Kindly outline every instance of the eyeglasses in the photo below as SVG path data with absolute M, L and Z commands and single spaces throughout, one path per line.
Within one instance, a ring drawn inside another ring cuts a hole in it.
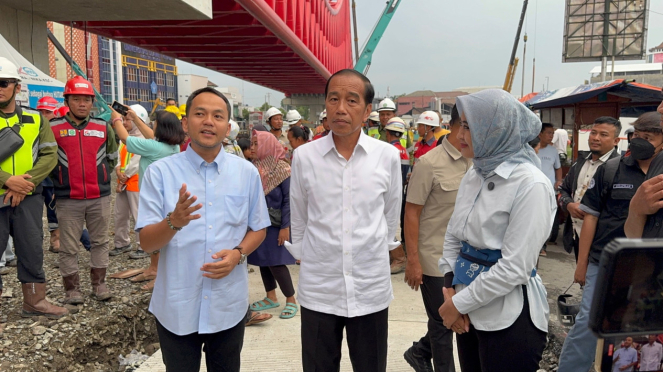
M 18 82 L 15 80 L 0 80 L 0 88 L 7 88 L 10 84 L 14 83 L 15 84 Z

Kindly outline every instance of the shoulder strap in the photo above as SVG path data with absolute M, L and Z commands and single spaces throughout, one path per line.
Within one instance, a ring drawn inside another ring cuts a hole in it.
M 610 158 L 603 166 L 604 168 L 604 181 L 608 181 L 608 185 L 606 197 L 610 199 L 612 189 L 618 169 L 621 162 L 622 157 Z

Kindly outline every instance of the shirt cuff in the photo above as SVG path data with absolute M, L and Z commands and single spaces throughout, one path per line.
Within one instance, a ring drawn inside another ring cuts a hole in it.
M 391 251 L 399 247 L 402 244 L 398 241 L 394 241 L 390 243 L 388 243 L 388 250 Z
M 287 240 L 284 244 L 289 253 L 297 260 L 301 260 L 302 247 L 302 243 L 301 242 L 297 243 L 292 243 L 288 241 Z
M 479 307 L 477 302 L 474 298 L 470 292 L 469 288 L 466 287 L 462 290 L 456 293 L 452 298 L 452 300 L 457 310 L 462 314 L 467 314 L 472 311 Z
M 583 212 L 593 215 L 593 216 L 598 218 L 600 216 L 600 212 L 596 211 L 589 207 L 581 203 L 579 207 Z

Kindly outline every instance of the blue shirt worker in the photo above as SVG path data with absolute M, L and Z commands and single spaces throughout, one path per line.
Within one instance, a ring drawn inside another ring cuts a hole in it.
M 624 341 L 620 349 L 616 350 L 613 356 L 613 372 L 630 372 L 634 371 L 634 367 L 638 364 L 638 354 L 637 350 L 631 347 L 633 341 L 631 337 L 627 337 Z
M 187 115 L 181 122 L 192 141 L 186 151 L 155 162 L 147 170 L 141 185 L 138 219 L 136 230 L 140 232 L 141 244 L 147 253 L 161 250 L 159 269 L 149 309 L 156 317 L 157 329 L 166 371 L 199 371 L 202 346 L 205 350 L 207 370 L 239 371 L 248 301 L 248 277 L 245 259 L 264 240 L 270 221 L 259 173 L 255 167 L 241 158 L 229 155 L 222 149 L 224 139 L 228 133 L 229 103 L 225 96 L 211 88 L 203 88 L 192 93 L 187 102 Z

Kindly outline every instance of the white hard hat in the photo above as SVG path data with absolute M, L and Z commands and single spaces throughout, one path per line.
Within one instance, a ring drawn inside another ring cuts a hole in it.
M 265 120 L 267 121 L 272 117 L 276 115 L 282 115 L 282 112 L 278 109 L 274 107 L 272 107 L 268 109 L 266 113 L 266 117 Z
M 291 110 L 289 111 L 288 111 L 285 117 L 284 122 L 289 125 L 293 125 L 295 124 L 302 119 L 301 115 L 300 114 L 297 110 Z
M 322 122 L 323 119 L 327 118 L 327 114 L 326 110 L 322 110 L 324 111 L 320 114 L 319 119 Z
M 368 119 L 372 121 L 379 122 L 379 113 L 376 111 L 372 111 L 370 114 Z
M 229 133 L 228 135 L 228 139 L 231 139 L 229 140 L 234 141 L 239 133 L 240 129 L 238 124 L 233 120 L 229 120 L 230 128 L 231 128 Z
M 435 127 L 439 127 L 440 126 L 440 122 L 439 115 L 434 111 L 424 111 L 418 118 L 416 122 L 418 124 L 423 124 L 429 126 Z
M 129 106 L 145 124 L 149 124 L 149 116 L 146 110 L 143 106 L 138 104 L 136 104 Z
M 4 57 L 0 57 L 0 78 L 9 79 L 16 79 L 19 83 L 21 80 L 18 74 L 18 69 L 14 63 Z
M 386 98 L 380 102 L 377 110 L 378 112 L 383 111 L 396 111 L 396 106 L 394 102 L 390 99 Z
M 385 128 L 385 130 L 388 130 L 396 132 L 405 133 L 406 129 L 406 125 L 405 123 L 402 119 L 398 117 L 395 117 L 390 119 Z

